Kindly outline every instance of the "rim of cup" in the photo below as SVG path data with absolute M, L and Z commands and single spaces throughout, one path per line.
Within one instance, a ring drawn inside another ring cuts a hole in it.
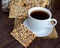
M 33 20 L 38 20 L 40 19 L 36 19 L 30 16 L 31 13 L 35 11 L 41 11 L 46 12 L 49 16 L 49 18 L 43 20 L 46 20 L 52 17 L 52 14 L 50 10 L 46 8 L 42 7 L 34 7 L 28 10 L 28 17 L 35 19 Z

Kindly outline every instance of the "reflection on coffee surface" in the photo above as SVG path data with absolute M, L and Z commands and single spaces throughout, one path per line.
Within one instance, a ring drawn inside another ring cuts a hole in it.
M 50 18 L 49 17 L 48 13 L 47 13 L 43 11 L 35 11 L 31 13 L 30 16 L 36 19 L 43 20 Z

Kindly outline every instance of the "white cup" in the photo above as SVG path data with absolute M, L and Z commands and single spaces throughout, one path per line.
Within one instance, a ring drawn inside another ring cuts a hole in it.
M 28 14 L 28 18 L 23 22 L 24 26 L 25 26 L 31 31 L 36 34 L 37 37 L 43 37 L 49 35 L 52 31 L 53 27 L 57 24 L 57 20 L 55 19 L 51 19 L 52 15 L 52 14 L 48 9 L 41 7 L 36 7 L 29 9 Z M 33 12 L 35 11 L 42 11 L 46 12 L 49 16 L 49 18 L 43 20 L 37 19 L 36 19 L 30 16 L 32 15 L 29 15 Z M 53 24 L 50 22 L 52 21 L 56 22 Z

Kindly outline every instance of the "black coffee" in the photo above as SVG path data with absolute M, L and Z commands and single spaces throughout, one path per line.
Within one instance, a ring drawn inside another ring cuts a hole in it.
M 36 19 L 43 20 L 50 18 L 49 17 L 49 16 L 46 12 L 42 11 L 35 11 L 31 13 L 30 16 Z

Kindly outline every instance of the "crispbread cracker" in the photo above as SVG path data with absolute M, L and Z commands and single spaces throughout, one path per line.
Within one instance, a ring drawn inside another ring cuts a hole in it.
M 22 24 L 20 23 L 17 28 L 14 29 L 11 33 L 12 36 L 20 43 L 25 47 L 27 47 L 36 37 L 37 36 L 26 28 L 28 27 L 26 27 Z
M 14 5 L 13 4 L 10 10 L 9 17 L 10 18 L 14 18 L 25 19 L 27 18 L 27 8 L 22 7 L 22 8 L 18 6 Z

